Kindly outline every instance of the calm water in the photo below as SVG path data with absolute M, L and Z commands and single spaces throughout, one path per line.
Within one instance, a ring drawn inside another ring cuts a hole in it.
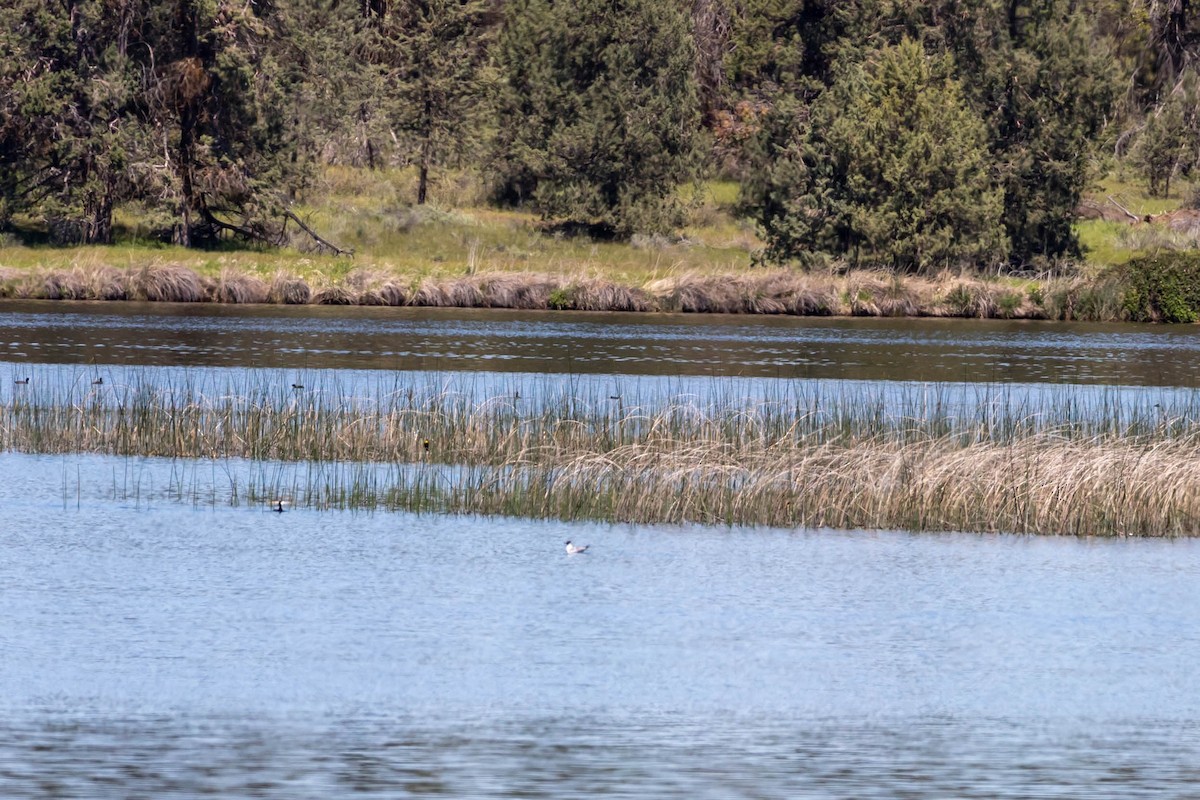
M 1200 543 L 890 533 L 608 526 L 394 514 L 272 513 L 222 502 L 235 474 L 286 475 L 280 465 L 0 454 L 0 796 L 7 797 L 521 797 L 1200 797 L 1200 592 Z M 812 320 L 394 310 L 8 303 L 0 306 L 0 403 L 17 396 L 9 376 L 96 392 L 116 392 L 139 381 L 235 386 L 265 379 L 331 394 L 392 382 L 452 380 L 461 391 L 522 393 L 578 380 L 595 392 L 755 392 L 765 379 L 804 378 L 850 386 L 952 381 L 957 386 L 1075 384 L 1151 387 L 1162 398 L 1200 385 L 1200 345 L 1191 329 L 954 321 Z M 566 538 L 593 544 L 586 556 L 565 556 Z
M 530 313 L 491 310 L 247 307 L 180 304 L 5 302 L 0 307 L 0 361 L 59 364 L 228 366 L 288 369 L 481 371 L 634 375 L 709 375 L 856 380 L 1106 384 L 1200 387 L 1200 340 L 1192 326 L 1146 326 L 955 320 L 815 319 L 632 314 Z
M 9 454 L 0 457 L 7 497 L 0 569 L 0 793 L 7 797 L 256 796 L 317 798 L 334 796 L 571 797 L 1069 797 L 1194 796 L 1200 776 L 1200 629 L 1200 543 L 849 532 L 573 525 L 512 520 L 251 510 L 181 505 L 153 495 L 113 500 L 115 476 L 132 469 L 162 487 L 179 464 L 90 456 L 40 457 Z M 564 555 L 566 538 L 592 543 L 585 556 Z

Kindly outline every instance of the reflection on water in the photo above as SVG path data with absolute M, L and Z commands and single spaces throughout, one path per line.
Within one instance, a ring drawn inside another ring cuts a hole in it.
M 921 796 L 993 797 L 1182 795 L 1192 790 L 1200 748 L 1198 541 L 1145 541 L 584 525 L 493 519 L 246 510 L 104 500 L 125 459 L 0 455 L 0 485 L 7 487 L 0 564 L 0 795 L 16 797 L 156 796 L 213 792 L 221 796 L 325 797 L 360 792 L 367 795 L 692 797 Z M 586 557 L 562 553 L 567 538 L 592 544 Z M 82 500 L 62 496 L 78 479 Z
M 245 366 L 303 369 L 473 370 L 644 375 L 728 375 L 873 380 L 1103 383 L 1157 386 L 1200 386 L 1200 343 L 1190 326 L 1148 326 L 956 320 L 784 318 L 387 308 L 255 307 L 185 304 L 6 302 L 0 306 L 0 360 L 67 364 Z

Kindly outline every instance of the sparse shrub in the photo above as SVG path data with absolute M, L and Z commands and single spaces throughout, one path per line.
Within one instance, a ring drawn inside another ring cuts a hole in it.
M 574 308 L 572 293 L 568 288 L 558 287 L 550 292 L 547 302 L 548 307 L 553 310 L 569 310 Z
M 955 316 L 974 316 L 973 312 L 975 301 L 972 293 L 967 285 L 959 282 L 946 295 L 945 302 Z
M 1041 286 L 1037 284 L 1034 284 L 1029 287 L 1027 291 L 1027 296 L 1030 303 L 1036 307 L 1043 307 L 1045 300 L 1044 292 Z
M 1010 319 L 1015 316 L 1024 299 L 1022 293 L 1015 291 L 1005 291 L 1000 294 L 996 300 L 997 311 L 1002 318 Z

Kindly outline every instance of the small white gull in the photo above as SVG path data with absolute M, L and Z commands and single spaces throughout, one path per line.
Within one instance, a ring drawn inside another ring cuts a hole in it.
M 565 549 L 567 554 L 571 555 L 583 553 L 588 550 L 589 545 L 584 545 L 580 546 L 574 544 L 568 539 L 565 544 Z

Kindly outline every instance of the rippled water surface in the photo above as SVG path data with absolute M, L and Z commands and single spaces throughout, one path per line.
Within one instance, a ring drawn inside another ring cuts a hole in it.
M 732 375 L 762 377 L 924 381 L 1111 384 L 1200 387 L 1200 343 L 1191 326 L 1148 326 L 919 319 L 848 319 L 640 314 L 531 313 L 492 310 L 250 307 L 181 304 L 5 302 L 0 309 L 0 361 L 76 364 L 229 366 L 304 369 L 472 370 L 640 375 Z
M 654 798 L 931 797 L 1200 797 L 1200 591 L 1200 543 L 792 530 L 615 526 L 436 516 L 268 510 L 227 501 L 249 473 L 285 483 L 292 465 L 2 453 L 0 462 L 0 797 L 622 797 Z M 989 400 L 995 388 L 1085 383 L 1096 403 L 1135 402 L 1152 414 L 1191 414 L 1200 377 L 1200 343 L 1189 328 L 912 320 L 814 320 L 373 309 L 245 309 L 204 306 L 7 303 L 0 306 L 0 404 L 47 396 L 99 403 L 149 384 L 216 394 L 264 385 L 336 399 L 362 391 L 375 398 L 419 384 L 530 402 L 541 391 L 576 391 L 631 403 L 681 392 L 703 397 L 755 396 L 802 384 L 897 397 L 922 409 L 926 381 Z M 586 556 L 566 556 L 566 539 L 592 544 Z
M 270 511 L 175 502 L 159 493 L 179 463 L 92 456 L 8 456 L 0 456 L 7 501 L 0 567 L 0 794 L 12 797 L 162 796 L 171 793 L 293 797 L 366 796 L 627 797 L 961 796 L 965 797 L 1188 796 L 1200 776 L 1200 723 L 1199 544 L 1191 541 L 1105 541 L 997 536 L 584 525 L 457 517 Z M 135 499 L 118 487 L 129 470 L 146 486 Z M 562 552 L 567 538 L 592 544 L 583 557 Z

